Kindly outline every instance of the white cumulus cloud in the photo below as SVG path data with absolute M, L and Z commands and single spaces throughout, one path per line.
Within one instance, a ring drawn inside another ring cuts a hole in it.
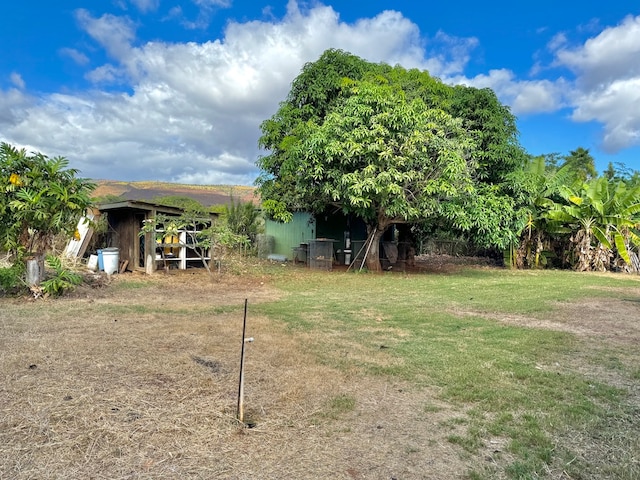
M 640 16 L 628 16 L 618 25 L 605 29 L 579 46 L 570 47 L 564 44 L 559 45 L 556 51 L 556 65 L 568 68 L 576 75 L 575 89 L 572 93 L 573 120 L 578 121 L 597 121 L 604 126 L 602 145 L 605 150 L 611 152 L 640 144 Z
M 640 77 L 612 81 L 605 87 L 583 92 L 576 102 L 576 107 L 572 115 L 573 119 L 577 121 L 590 121 L 595 120 L 604 124 L 603 147 L 608 151 L 615 152 L 627 147 L 640 144 Z
M 58 52 L 61 56 L 70 58 L 79 65 L 87 65 L 90 61 L 88 56 L 76 49 L 70 48 L 65 47 L 58 50 Z
M 94 18 L 86 9 L 80 9 L 76 11 L 76 19 L 81 29 L 85 31 L 96 41 L 102 46 L 113 59 L 122 61 L 126 58 L 131 48 L 131 44 L 135 38 L 136 34 L 134 23 L 129 18 L 106 14 L 98 18 Z
M 490 88 L 495 91 L 502 102 L 510 106 L 513 113 L 517 115 L 552 112 L 557 110 L 566 105 L 565 95 L 571 88 L 563 78 L 554 81 L 542 79 L 538 80 L 519 80 L 511 70 L 505 69 L 495 69 L 486 74 L 481 74 L 471 78 L 460 76 L 454 76 L 447 79 L 450 83 L 467 85 L 477 88 Z
M 160 4 L 160 0 L 131 0 L 138 10 L 142 12 L 149 12 L 157 10 Z
M 627 16 L 620 24 L 605 28 L 578 44 L 572 44 L 565 32 L 556 33 L 546 45 L 554 59 L 550 65 L 545 66 L 538 62 L 533 65 L 530 79 L 520 79 L 509 69 L 497 69 L 470 78 L 461 74 L 448 76 L 445 80 L 452 83 L 469 85 L 480 88 L 492 88 L 503 102 L 509 105 L 516 115 L 544 113 L 568 109 L 570 119 L 577 122 L 597 122 L 602 125 L 601 146 L 604 151 L 614 153 L 623 149 L 640 145 L 640 16 Z M 560 69 L 566 69 L 570 74 L 551 76 Z M 592 32 L 595 24 L 577 30 Z M 542 73 L 548 78 L 534 78 Z

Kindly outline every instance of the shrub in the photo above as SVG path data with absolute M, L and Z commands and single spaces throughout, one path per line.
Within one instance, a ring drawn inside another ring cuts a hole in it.
M 24 272 L 24 264 L 21 262 L 15 262 L 12 266 L 4 268 L 0 268 L 0 293 L 5 294 L 16 292 L 24 285 L 22 279 Z
M 41 283 L 41 288 L 44 293 L 56 297 L 60 296 L 66 291 L 70 291 L 76 286 L 82 284 L 82 276 L 65 268 L 62 264 L 62 262 L 59 257 L 49 255 L 46 258 L 46 263 L 48 267 L 54 271 L 54 275 Z

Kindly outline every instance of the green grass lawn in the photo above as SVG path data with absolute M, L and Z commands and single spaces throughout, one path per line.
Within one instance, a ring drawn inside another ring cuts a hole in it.
M 461 447 L 461 455 L 478 456 L 492 439 L 503 439 L 507 447 L 497 461 L 469 470 L 468 478 L 614 478 L 625 479 L 640 478 L 640 411 L 637 397 L 628 389 L 586 373 L 590 364 L 614 373 L 628 383 L 638 385 L 639 370 L 633 348 L 621 350 L 571 333 L 526 326 L 526 320 L 555 320 L 561 305 L 587 298 L 617 299 L 639 302 L 640 280 L 636 277 L 549 271 L 516 271 L 485 269 L 467 269 L 456 273 L 413 275 L 302 272 L 278 277 L 278 286 L 289 294 L 281 300 L 252 307 L 260 313 L 286 323 L 293 334 L 300 334 L 321 362 L 347 370 L 399 378 L 420 387 L 437 386 L 442 400 L 452 405 L 461 413 L 454 423 L 465 426 L 464 433 L 452 433 L 448 440 Z M 525 319 L 517 326 L 500 320 L 510 315 Z M 436 406 L 425 404 L 425 416 Z M 608 451 L 617 451 L 614 459 Z M 585 453 L 596 450 L 600 455 Z

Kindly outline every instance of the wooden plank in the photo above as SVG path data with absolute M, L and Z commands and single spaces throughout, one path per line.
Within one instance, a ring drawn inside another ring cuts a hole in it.
M 128 260 L 122 260 L 121 262 L 120 260 L 119 270 L 118 270 L 120 274 L 124 273 L 126 270 L 128 266 L 129 262 Z
M 93 213 L 89 212 L 78 221 L 77 229 L 80 234 L 80 239 L 77 240 L 72 238 L 68 243 L 64 251 L 64 255 L 71 258 L 75 257 L 76 258 L 83 256 L 90 240 L 93 234 L 93 230 L 91 227 L 91 221 L 93 221 L 95 217 Z

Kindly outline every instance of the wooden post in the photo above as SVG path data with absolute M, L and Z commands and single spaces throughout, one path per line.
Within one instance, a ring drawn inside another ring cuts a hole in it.
M 239 388 L 238 392 L 237 415 L 239 422 L 244 423 L 244 373 L 245 342 L 246 326 L 247 312 L 247 308 L 248 300 L 245 298 L 244 309 L 243 328 L 242 333 L 242 337 L 241 358 L 240 365 Z

